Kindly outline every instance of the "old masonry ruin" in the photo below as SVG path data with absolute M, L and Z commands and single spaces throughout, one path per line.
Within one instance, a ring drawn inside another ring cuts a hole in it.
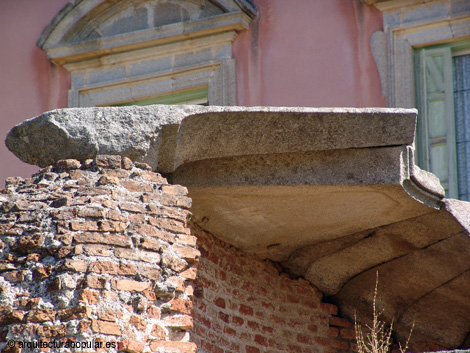
M 376 273 L 380 273 L 378 304 L 384 311 L 382 319 L 395 324 L 394 340 L 403 342 L 414 322 L 411 351 L 470 348 L 470 203 L 446 198 L 437 178 L 413 165 L 416 110 L 396 109 L 257 108 L 182 106 L 150 106 L 146 107 L 72 108 L 48 112 L 14 127 L 7 136 L 6 146 L 22 160 L 43 168 L 30 178 L 10 177 L 0 195 L 0 348 L 4 352 L 109 352 L 214 353 L 349 352 L 355 350 L 354 315 L 362 322 L 370 322 Z

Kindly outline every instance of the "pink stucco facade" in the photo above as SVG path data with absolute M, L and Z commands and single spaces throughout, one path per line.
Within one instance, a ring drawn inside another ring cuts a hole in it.
M 68 73 L 64 68 L 57 67 L 49 63 L 44 52 L 36 46 L 36 42 L 44 28 L 61 8 L 66 4 L 68 0 L 33 1 L 29 0 L 1 0 L 0 5 L 0 36 L 1 44 L 0 67 L 0 134 L 2 142 L 0 146 L 0 184 L 2 188 L 6 177 L 19 175 L 26 177 L 37 171 L 38 167 L 23 163 L 6 148 L 3 142 L 8 131 L 15 125 L 48 110 L 67 106 L 67 92 L 70 80 Z
M 237 104 L 248 106 L 348 106 L 352 107 L 385 106 L 385 100 L 382 94 L 377 68 L 371 53 L 370 40 L 372 33 L 383 28 L 381 14 L 372 6 L 366 6 L 359 0 L 255 0 L 259 15 L 252 22 L 249 30 L 240 33 L 234 43 L 233 54 L 236 60 L 237 90 Z M 14 125 L 48 110 L 67 106 L 67 92 L 70 86 L 70 76 L 65 68 L 50 64 L 45 55 L 36 45 L 36 41 L 44 28 L 68 1 L 61 0 L 34 1 L 30 0 L 1 0 L 0 5 L 0 24 L 2 47 L 0 58 L 0 101 L 2 108 L 0 114 L 0 135 L 3 140 L 7 133 Z M 2 143 L 0 147 L 0 178 L 2 185 L 6 177 L 20 175 L 26 177 L 38 169 L 20 162 Z

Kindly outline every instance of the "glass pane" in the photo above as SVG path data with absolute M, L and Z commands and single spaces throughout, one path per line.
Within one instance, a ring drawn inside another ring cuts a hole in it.
M 448 168 L 447 153 L 447 149 L 445 144 L 441 144 L 439 145 L 432 145 L 430 148 L 430 162 L 431 172 L 435 174 L 441 181 L 448 181 Z
M 466 55 L 458 56 L 453 58 L 454 100 L 454 107 L 456 127 L 457 147 L 458 181 L 459 189 L 459 199 L 466 200 L 470 200 L 470 55 Z
M 437 137 L 446 136 L 446 126 L 445 111 L 445 107 L 444 98 L 439 100 L 433 100 L 428 103 L 428 110 L 429 132 L 429 136 L 432 138 Z

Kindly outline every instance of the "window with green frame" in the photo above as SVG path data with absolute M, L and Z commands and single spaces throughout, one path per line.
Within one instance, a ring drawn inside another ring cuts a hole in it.
M 417 106 L 419 111 L 417 139 L 417 162 L 422 168 L 432 172 L 439 177 L 448 197 L 470 200 L 470 39 L 466 41 L 417 49 L 415 53 Z
M 155 104 L 184 104 L 205 105 L 209 105 L 208 98 L 208 87 L 204 87 L 196 90 L 187 91 L 161 96 L 151 98 L 137 101 L 123 103 L 115 106 L 122 106 L 139 105 L 139 106 Z

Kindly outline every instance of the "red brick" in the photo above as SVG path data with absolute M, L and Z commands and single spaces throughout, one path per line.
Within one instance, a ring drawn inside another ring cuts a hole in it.
M 165 340 L 166 336 L 166 331 L 160 326 L 158 324 L 154 324 L 151 331 L 151 335 L 162 340 Z
M 95 221 L 70 221 L 70 226 L 73 231 L 97 231 L 99 230 L 98 223 Z
M 98 317 L 100 320 L 114 322 L 116 321 L 116 315 L 115 311 L 111 310 L 101 310 L 99 311 L 98 312 Z
M 34 297 L 36 298 L 21 299 L 14 302 L 15 305 L 23 307 L 27 309 L 30 309 L 37 306 L 40 303 L 41 299 L 40 297 Z M 12 310 L 8 307 L 9 309 L 7 310 Z
M 162 266 L 166 268 L 170 268 L 175 271 L 179 272 L 183 270 L 188 266 L 187 262 L 177 257 L 170 253 L 165 253 L 162 255 L 161 262 Z
M 352 323 L 348 320 L 343 318 L 337 317 L 330 317 L 330 325 L 333 326 L 341 327 L 345 327 L 347 328 L 352 327 Z
M 96 332 L 105 334 L 121 336 L 121 329 L 119 325 L 119 324 L 111 322 L 99 320 L 92 320 L 92 322 L 91 326 L 93 331 Z
M 161 310 L 157 307 L 155 306 L 150 306 L 149 308 L 148 306 L 147 313 L 148 317 L 158 319 L 160 319 L 161 314 Z
M 146 321 L 140 317 L 135 315 L 132 315 L 129 322 L 130 324 L 131 325 L 137 328 L 137 330 L 144 332 L 145 332 L 147 325 Z
M 165 229 L 172 232 L 177 233 L 185 233 L 186 230 L 183 223 L 172 219 L 166 218 L 159 218 L 149 217 L 148 222 L 152 225 L 157 227 L 161 229 Z
M 190 330 L 193 326 L 193 319 L 191 316 L 187 315 L 171 315 L 162 319 L 162 322 L 165 326 L 169 327 L 176 328 L 183 330 Z
M 141 265 L 137 268 L 139 269 L 139 274 L 149 279 L 156 281 L 160 278 L 162 271 L 157 265 L 151 266 L 147 266 Z
M 36 281 L 41 281 L 50 277 L 52 270 L 52 266 L 50 265 L 42 267 L 36 267 L 38 268 L 34 269 L 33 275 L 33 279 Z
M 87 289 L 84 289 L 80 292 L 79 297 L 79 301 L 89 304 L 98 304 L 99 300 L 99 292 Z
M 188 191 L 186 187 L 178 185 L 162 185 L 161 190 L 162 188 L 163 193 L 173 195 L 184 196 L 188 194 Z
M 9 324 L 22 322 L 25 315 L 25 312 L 21 310 L 14 310 L 12 311 L 2 315 L 0 315 L 0 325 L 2 326 L 9 325 Z
M 197 238 L 195 236 L 183 234 L 177 234 L 176 237 L 176 241 L 178 244 L 190 246 L 195 247 L 197 242 Z
M 262 346 L 266 347 L 268 345 L 267 340 L 265 337 L 257 334 L 254 338 L 254 342 Z
M 172 311 L 179 312 L 185 314 L 191 314 L 192 312 L 193 304 L 191 300 L 190 299 L 186 299 L 178 298 L 174 297 L 169 303 L 170 303 L 170 307 Z
M 85 206 L 85 207 L 80 208 L 78 211 L 78 216 L 81 217 L 88 218 L 86 217 L 93 218 L 97 218 L 101 219 L 106 217 L 106 212 L 104 208 L 98 207 Z
M 342 338 L 349 339 L 356 339 L 356 333 L 354 329 L 341 329 L 340 331 L 340 335 Z
M 148 236 L 158 238 L 170 243 L 174 243 L 175 241 L 175 236 L 172 234 L 165 231 L 160 230 L 153 226 L 148 224 L 132 224 L 129 230 L 135 231 L 137 233 L 144 236 Z
M 189 263 L 195 263 L 198 261 L 201 254 L 200 251 L 194 248 L 182 246 L 174 245 L 173 244 L 172 248 L 180 257 L 184 259 Z
M 114 301 L 118 299 L 118 295 L 117 293 L 113 291 L 103 290 L 101 293 L 102 298 L 107 301 Z
M 56 313 L 54 310 L 50 309 L 34 309 L 29 312 L 26 320 L 29 322 L 36 322 L 40 323 L 50 321 L 54 321 L 55 319 Z
M 89 307 L 81 306 L 79 307 L 62 309 L 57 312 L 57 316 L 63 321 L 67 321 L 75 319 L 89 318 L 91 317 L 92 309 Z
M 49 338 L 56 337 L 62 337 L 66 336 L 67 332 L 66 325 L 46 325 L 48 326 L 43 325 L 39 325 L 37 329 L 37 335 L 40 337 L 45 337 Z
M 181 276 L 186 279 L 193 280 L 197 279 L 196 278 L 197 273 L 197 269 L 195 267 L 191 267 L 180 273 L 180 277 Z
M 246 346 L 246 353 L 261 353 L 260 349 L 257 348 L 252 346 Z
M 78 331 L 80 332 L 84 332 L 88 331 L 88 330 L 91 326 L 91 321 L 87 320 L 81 320 L 78 325 Z
M 224 322 L 227 323 L 231 322 L 230 321 L 230 316 L 227 314 L 223 312 L 219 312 L 218 314 L 218 318 Z
M 145 183 L 142 183 L 131 180 L 123 180 L 119 183 L 130 192 L 153 192 L 153 186 Z
M 130 247 L 131 243 L 131 239 L 129 236 L 125 236 L 114 234 L 110 234 L 94 232 L 95 233 L 85 232 L 87 233 L 74 234 L 74 240 L 78 243 L 94 243 L 120 246 L 123 247 Z
M 326 313 L 329 314 L 333 315 L 337 315 L 338 313 L 338 309 L 336 305 L 328 303 L 321 303 L 320 305 L 322 310 Z
M 118 345 L 118 350 L 120 351 L 124 351 L 130 353 L 142 353 L 144 349 L 144 344 L 138 341 L 127 339 L 124 340 L 119 342 Z
M 88 275 L 86 278 L 86 286 L 91 288 L 100 289 L 104 289 L 106 286 L 106 278 L 104 277 L 99 277 L 91 275 Z
M 104 168 L 114 169 L 118 169 L 121 168 L 121 161 L 122 157 L 119 155 L 97 155 L 94 162 L 96 166 Z
M 75 253 L 78 254 L 84 253 L 88 255 L 109 257 L 111 254 L 111 247 L 105 245 L 93 244 L 89 244 L 85 246 L 81 245 L 77 245 L 75 248 Z
M 112 262 L 108 261 L 96 261 L 91 263 L 90 262 L 89 271 L 91 272 L 108 274 L 112 274 L 114 275 L 118 274 L 119 270 L 119 266 L 116 264 Z
M 38 234 L 35 234 L 31 235 L 21 236 L 18 240 L 14 247 L 15 252 L 16 251 L 23 252 L 28 252 L 32 250 L 42 246 L 44 240 L 44 236 Z
M 233 329 L 228 326 L 225 326 L 224 329 L 224 333 L 230 336 L 236 336 L 237 331 Z
M 338 340 L 336 339 L 329 339 L 321 337 L 316 337 L 314 338 L 315 342 L 324 347 L 334 348 L 348 350 L 349 346 L 347 342 Z
M 114 250 L 114 253 L 116 257 L 128 259 L 132 260 L 148 262 L 149 263 L 158 264 L 160 261 L 160 255 L 157 253 L 151 252 L 147 252 L 142 250 L 136 249 L 119 249 L 119 248 Z
M 173 277 L 169 277 L 167 281 L 172 284 L 175 285 L 176 289 L 175 288 L 176 292 L 183 292 L 185 288 L 184 281 L 181 279 L 175 276 L 171 276 Z
M 150 282 L 141 282 L 130 280 L 117 280 L 116 283 L 116 289 L 119 290 L 132 291 L 141 292 L 148 288 L 150 288 Z
M 160 203 L 166 206 L 181 207 L 186 209 L 190 209 L 191 208 L 192 200 L 188 197 L 181 196 L 165 195 L 161 195 L 160 199 Z
M 111 185 L 120 185 L 120 181 L 119 178 L 113 176 L 109 176 L 103 175 L 98 179 L 97 184 L 98 186 Z
M 217 306 L 223 309 L 227 308 L 226 307 L 226 304 L 224 299 L 222 298 L 217 298 L 214 303 Z
M 162 350 L 166 352 L 179 353 L 196 353 L 197 347 L 195 343 L 186 342 L 172 341 L 167 341 L 155 340 L 150 342 L 149 346 L 152 352 L 161 352 Z
M 86 272 L 87 270 L 87 266 L 86 262 L 78 260 L 65 259 L 65 260 L 61 268 L 64 270 L 78 272 Z
M 116 272 L 120 275 L 129 275 L 133 276 L 137 274 L 137 271 L 136 266 L 130 264 L 122 263 L 121 263 L 118 268 L 118 272 Z
M 126 230 L 127 226 L 125 222 L 113 221 L 99 221 L 98 223 L 99 231 L 104 232 L 116 232 L 118 233 L 123 232 Z
M 244 319 L 240 317 L 236 316 L 235 316 L 233 317 L 232 318 L 232 324 L 239 326 L 242 326 L 244 323 Z
M 158 252 L 162 250 L 163 248 L 162 244 L 159 240 L 148 238 L 143 238 L 145 239 L 141 239 L 140 247 L 147 250 L 152 250 Z
M 254 310 L 253 312 L 253 308 L 243 304 L 240 304 L 239 312 L 244 315 L 253 316 Z
M 311 342 L 310 337 L 304 334 L 299 333 L 296 338 L 297 340 L 297 342 L 304 344 L 311 344 Z
M 337 337 L 339 335 L 339 331 L 338 328 L 334 327 L 329 327 L 328 332 L 328 337 Z
M 122 202 L 121 204 L 120 202 L 119 208 L 123 211 L 125 211 L 137 213 L 141 213 L 145 212 L 145 208 L 142 204 L 127 202 Z
M 24 279 L 24 271 L 10 271 L 8 272 L 3 272 L 2 275 L 5 279 L 6 280 L 12 282 L 22 282 Z

